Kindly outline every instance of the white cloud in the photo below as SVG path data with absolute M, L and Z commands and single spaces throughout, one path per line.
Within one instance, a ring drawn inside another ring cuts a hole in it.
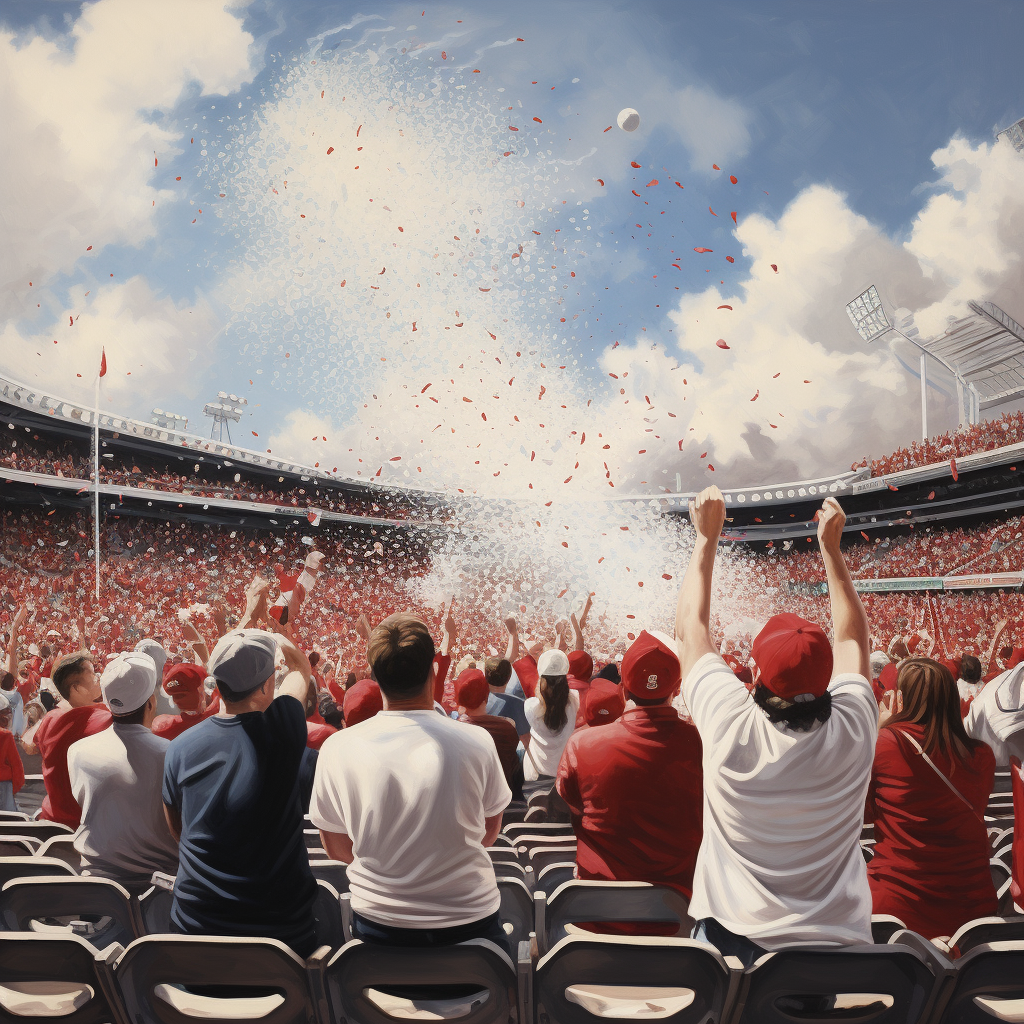
M 84 6 L 66 42 L 35 36 L 26 40 L 0 29 L 0 107 L 4 112 L 4 143 L 0 150 L 0 187 L 5 197 L 3 212 L 5 243 L 0 253 L 0 319 L 33 311 L 41 284 L 57 273 L 70 271 L 91 245 L 93 257 L 107 244 L 140 245 L 155 235 L 155 205 L 173 200 L 173 192 L 158 188 L 154 159 L 166 161 L 177 152 L 178 130 L 160 124 L 151 112 L 172 110 L 185 88 L 195 82 L 203 94 L 231 93 L 252 77 L 252 36 L 242 29 L 239 13 L 209 0 L 103 0 Z

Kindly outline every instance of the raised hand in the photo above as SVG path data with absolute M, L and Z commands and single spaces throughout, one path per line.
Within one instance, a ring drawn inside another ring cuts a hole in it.
M 713 543 L 717 543 L 724 525 L 726 508 L 723 494 L 717 486 L 712 485 L 701 491 L 695 499 L 689 501 L 689 516 L 698 536 Z
M 843 531 L 846 520 L 846 515 L 836 499 L 829 496 L 824 502 L 821 508 L 814 516 L 817 523 L 817 535 L 822 551 L 838 552 Z

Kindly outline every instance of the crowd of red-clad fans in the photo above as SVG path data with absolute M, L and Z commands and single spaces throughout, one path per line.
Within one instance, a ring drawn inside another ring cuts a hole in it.
M 306 812 L 328 856 L 347 865 L 355 937 L 381 945 L 436 946 L 479 937 L 510 951 L 490 854 L 511 803 L 542 794 L 549 815 L 572 823 L 578 878 L 656 882 L 688 899 L 694 936 L 749 966 L 766 952 L 799 942 L 844 947 L 872 942 L 871 913 L 892 915 L 925 938 L 946 943 L 963 923 L 997 911 L 985 816 L 998 764 L 1019 774 L 1024 746 L 1024 640 L 992 594 L 973 642 L 987 645 L 983 659 L 950 647 L 971 596 L 943 595 L 941 606 L 912 594 L 858 596 L 840 543 L 845 515 L 831 497 L 819 511 L 817 565 L 828 592 L 806 595 L 783 587 L 777 558 L 753 557 L 746 581 L 751 634 L 721 636 L 730 607 L 718 607 L 712 582 L 726 507 L 718 488 L 707 488 L 690 507 L 696 539 L 678 596 L 672 635 L 647 624 L 611 659 L 590 599 L 567 623 L 486 621 L 481 610 L 449 606 L 444 617 L 413 607 L 385 580 L 401 558 L 406 576 L 426 567 L 390 541 L 321 535 L 315 552 L 306 544 L 188 525 L 116 522 L 107 527 L 106 603 L 92 606 L 81 566 L 61 555 L 44 571 L 37 562 L 63 532 L 27 514 L 4 517 L 2 620 L 6 634 L 0 707 L 0 808 L 14 811 L 24 780 L 20 754 L 41 756 L 46 795 L 40 815 L 73 828 L 83 871 L 141 891 L 155 870 L 175 875 L 170 927 L 184 934 L 261 935 L 281 940 L 306 957 L 316 948 L 312 907 L 317 893 L 302 828 Z M 1014 853 L 1014 899 L 1021 905 L 1022 854 Z M 875 839 L 868 864 L 860 842 L 866 827 Z
M 1018 411 L 1004 414 L 998 418 L 959 428 L 920 442 L 916 441 L 882 458 L 869 460 L 866 456 L 861 462 L 850 465 L 853 470 L 870 467 L 872 478 L 960 458 L 1005 446 L 1024 442 L 1024 414 Z

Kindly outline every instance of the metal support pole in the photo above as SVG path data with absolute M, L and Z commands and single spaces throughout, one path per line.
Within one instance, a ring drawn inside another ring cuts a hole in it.
M 100 457 L 99 445 L 100 385 L 100 379 L 97 375 L 95 391 L 94 434 L 94 550 L 95 576 L 95 596 L 98 602 L 100 596 L 100 477 L 99 473 Z
M 920 360 L 921 400 L 922 434 L 922 440 L 927 441 L 928 437 L 927 412 L 927 355 L 922 349 Z

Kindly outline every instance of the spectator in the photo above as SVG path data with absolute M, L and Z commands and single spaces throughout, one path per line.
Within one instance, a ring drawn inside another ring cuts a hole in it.
M 305 848 L 298 776 L 306 746 L 305 706 L 310 680 L 308 661 L 290 641 L 280 638 L 288 672 L 275 699 L 274 679 L 277 644 L 273 635 L 254 629 L 237 629 L 220 638 L 208 665 L 223 701 L 220 712 L 187 730 L 171 744 L 166 757 L 162 798 L 171 833 L 180 840 L 180 867 L 174 888 L 171 927 L 180 933 L 257 936 L 279 939 L 305 958 L 315 949 L 312 908 L 317 892 Z
M 574 729 L 580 704 L 579 694 L 568 686 L 569 660 L 564 650 L 552 649 L 541 654 L 538 660 L 536 695 L 526 700 L 524 709 L 531 728 L 531 741 L 527 749 L 524 764 L 525 779 L 529 782 L 542 781 L 553 782 L 566 744 Z
M 964 701 L 973 700 L 985 685 L 981 682 L 982 668 L 979 659 L 971 655 L 963 655 L 960 660 L 959 673 L 956 684 L 960 699 Z
M 524 747 L 528 745 L 530 736 L 530 727 L 525 715 L 525 703 L 523 698 L 505 692 L 512 673 L 511 662 L 506 658 L 488 657 L 484 663 L 484 673 L 490 694 L 486 704 L 487 714 L 509 719 L 513 722 L 516 733 Z
M 152 728 L 153 733 L 169 741 L 174 739 L 193 726 L 217 713 L 220 707 L 219 695 L 214 694 L 212 700 L 208 698 L 205 687 L 207 672 L 205 667 L 187 663 L 173 665 L 164 675 L 162 688 L 165 695 L 173 701 L 179 713 L 175 715 L 160 714 L 155 717 Z
M 324 743 L 318 764 L 310 815 L 330 856 L 349 864 L 348 876 L 352 895 L 353 936 L 372 943 L 403 946 L 449 945 L 472 938 L 486 938 L 510 953 L 498 912 L 500 900 L 493 868 L 484 847 L 492 844 L 500 829 L 502 812 L 511 799 L 494 743 L 481 729 L 468 728 L 434 711 L 434 644 L 427 625 L 410 614 L 395 614 L 372 630 L 367 647 L 367 658 L 384 697 L 384 711 L 355 728 L 346 728 Z
M 8 695 L 0 693 L 0 811 L 19 811 L 15 797 L 25 783 L 24 767 L 11 730 L 13 716 Z
M 1004 767 L 1011 763 L 1011 758 L 1024 759 L 1024 662 L 988 683 L 972 702 L 964 723 L 966 733 L 972 739 L 982 741 L 991 748 L 997 766 Z
M 154 870 L 175 875 L 178 869 L 178 843 L 170 834 L 160 798 L 168 740 L 153 735 L 151 729 L 157 706 L 157 670 L 153 657 L 134 652 L 117 656 L 105 667 L 100 679 L 102 699 L 114 718 L 111 727 L 73 743 L 68 751 L 68 770 L 73 796 L 82 809 L 82 822 L 73 843 L 83 859 L 81 874 L 114 879 L 136 895 L 149 888 Z
M 869 624 L 840 550 L 844 513 L 834 498 L 827 499 L 818 513 L 818 535 L 828 583 L 835 639 L 834 654 L 821 628 L 792 614 L 773 616 L 755 639 L 752 652 L 757 671 L 752 695 L 721 658 L 710 637 L 711 583 L 717 546 L 725 518 L 725 504 L 718 487 L 709 487 L 689 506 L 697 536 L 677 606 L 676 634 L 679 639 L 685 702 L 704 743 L 705 833 L 696 865 L 690 913 L 698 922 L 693 935 L 750 965 L 766 951 L 796 942 L 836 945 L 870 943 L 871 897 L 859 841 L 877 728 L 877 708 L 869 681 Z
M 31 741 L 22 740 L 27 754 L 41 754 L 43 779 L 46 791 L 39 818 L 58 822 L 76 830 L 81 822 L 81 809 L 72 792 L 68 769 L 68 750 L 73 743 L 108 728 L 112 720 L 110 713 L 102 704 L 100 680 L 95 672 L 91 658 L 87 653 L 81 652 L 61 657 L 53 669 L 53 682 L 61 696 L 60 702 L 39 722 Z
M 592 680 L 585 699 L 585 727 L 606 725 L 618 720 L 624 712 L 624 694 L 621 686 L 604 677 L 598 676 Z
M 997 901 L 989 867 L 989 843 L 983 815 L 994 780 L 995 758 L 989 746 L 967 737 L 959 711 L 959 696 L 949 668 L 927 658 L 910 658 L 901 664 L 895 694 L 882 714 L 867 802 L 866 820 L 875 822 L 875 848 L 868 870 L 874 913 L 894 915 L 910 929 L 928 938 L 949 937 L 968 920 L 997 913 Z
M 351 728 L 379 714 L 384 708 L 383 696 L 379 684 L 372 679 L 364 679 L 353 684 L 346 689 L 343 702 L 344 724 L 346 728 Z
M 680 664 L 672 638 L 644 630 L 628 650 L 622 662 L 622 686 L 630 702 L 619 720 L 602 729 L 583 729 L 569 738 L 557 773 L 557 790 L 568 806 L 577 840 L 577 876 L 582 879 L 641 881 L 667 885 L 691 898 L 694 868 L 702 836 L 703 791 L 701 738 L 693 725 L 681 720 L 671 703 L 681 684 Z
M 517 753 L 519 739 L 513 722 L 508 718 L 488 714 L 489 689 L 485 673 L 477 669 L 470 669 L 460 675 L 455 682 L 455 697 L 461 712 L 459 720 L 485 729 L 490 735 L 496 747 L 505 778 L 515 800 L 522 800 L 523 769 Z

